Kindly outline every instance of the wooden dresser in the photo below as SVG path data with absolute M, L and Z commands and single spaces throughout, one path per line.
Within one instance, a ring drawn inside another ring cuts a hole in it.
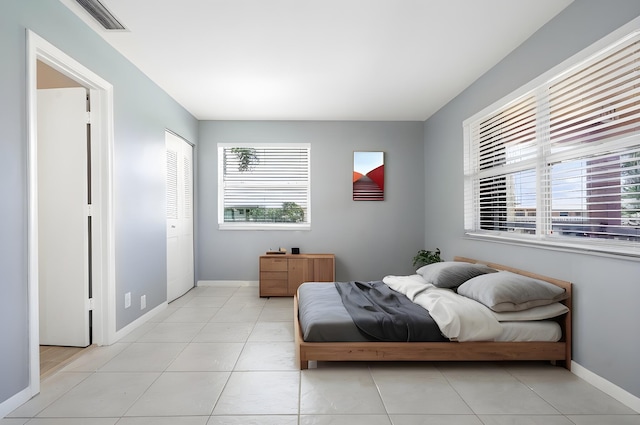
M 276 254 L 260 256 L 260 297 L 277 296 L 293 296 L 297 290 L 298 286 L 304 282 L 335 282 L 335 254 Z

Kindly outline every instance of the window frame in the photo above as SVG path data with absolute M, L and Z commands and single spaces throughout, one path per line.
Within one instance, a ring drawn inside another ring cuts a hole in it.
M 597 57 L 605 55 L 630 39 L 640 34 L 640 17 L 627 24 L 517 90 L 492 104 L 463 122 L 464 151 L 464 232 L 466 237 L 527 246 L 539 246 L 545 248 L 603 255 L 627 256 L 640 259 L 640 241 L 620 242 L 607 239 L 551 236 L 552 215 L 550 187 L 539 183 L 544 182 L 551 184 L 551 179 L 543 179 L 540 175 L 551 171 L 553 162 L 547 161 L 546 167 L 544 158 L 558 157 L 562 154 L 540 155 L 545 143 L 538 140 L 535 145 L 540 149 L 534 161 L 524 159 L 521 164 L 506 164 L 503 168 L 507 171 L 524 170 L 526 163 L 534 164 L 536 175 L 536 203 L 535 234 L 514 233 L 501 230 L 485 230 L 481 228 L 479 176 L 482 172 L 480 168 L 479 155 L 473 156 L 474 142 L 472 134 L 472 126 L 512 105 L 516 105 L 528 96 L 537 95 L 557 79 Z M 605 153 L 613 153 L 620 145 L 637 146 L 638 142 L 629 143 L 615 139 L 604 144 L 611 147 Z M 536 111 L 536 131 L 540 131 L 544 126 L 548 126 L 548 115 L 539 117 Z M 583 158 L 579 155 L 575 155 L 576 161 Z
M 217 143 L 218 195 L 218 230 L 257 230 L 266 231 L 271 230 L 284 231 L 298 231 L 311 230 L 311 143 L 276 143 L 242 142 L 237 143 L 223 142 Z M 274 148 L 298 148 L 307 149 L 307 181 L 306 190 L 307 208 L 305 214 L 305 222 L 300 223 L 252 222 L 225 222 L 224 185 L 224 157 L 223 152 L 225 148 L 253 148 L 257 149 Z

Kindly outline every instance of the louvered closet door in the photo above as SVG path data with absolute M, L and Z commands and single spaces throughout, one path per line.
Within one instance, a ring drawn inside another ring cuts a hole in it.
M 167 301 L 171 302 L 185 293 L 194 286 L 193 222 L 193 182 L 192 147 L 184 140 L 167 131 L 166 136 L 167 183 Z

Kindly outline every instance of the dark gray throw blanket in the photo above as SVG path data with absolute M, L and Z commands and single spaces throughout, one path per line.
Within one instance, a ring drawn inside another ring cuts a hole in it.
M 449 341 L 441 333 L 436 323 L 425 309 L 409 300 L 406 296 L 395 291 L 381 281 L 371 282 L 335 282 L 336 289 L 341 296 L 343 303 L 359 330 L 372 339 L 382 341 L 404 342 L 429 341 Z

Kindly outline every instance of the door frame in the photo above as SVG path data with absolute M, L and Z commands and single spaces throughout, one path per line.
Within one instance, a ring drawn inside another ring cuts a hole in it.
M 92 223 L 92 279 L 93 311 L 92 340 L 96 345 L 108 345 L 116 341 L 115 300 L 115 262 L 113 200 L 113 127 L 113 86 L 31 30 L 27 30 L 27 97 L 28 119 L 28 292 L 29 314 L 29 386 L 31 395 L 37 394 L 40 389 L 39 334 L 38 210 L 37 153 L 37 60 L 41 61 L 81 84 L 90 91 L 91 105 L 91 136 L 92 151 L 91 155 Z

